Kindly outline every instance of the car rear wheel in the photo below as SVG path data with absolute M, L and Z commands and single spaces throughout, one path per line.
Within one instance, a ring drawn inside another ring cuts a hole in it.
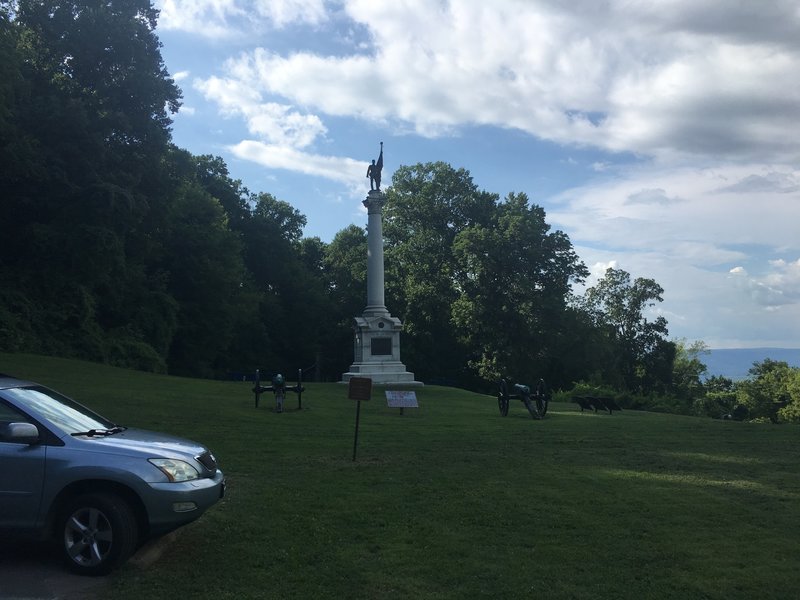
M 63 557 L 68 567 L 79 574 L 90 575 L 105 575 L 129 558 L 136 549 L 137 539 L 137 529 L 135 517 L 128 503 L 117 495 L 105 493 L 94 493 L 77 496 L 66 505 L 60 524 Z

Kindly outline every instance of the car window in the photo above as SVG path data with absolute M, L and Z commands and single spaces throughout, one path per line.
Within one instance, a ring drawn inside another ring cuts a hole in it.
M 29 422 L 29 419 L 21 413 L 12 407 L 0 401 L 0 422 Z
M 13 388 L 4 390 L 5 395 L 20 406 L 34 410 L 67 433 L 73 433 L 82 432 L 94 429 L 107 429 L 115 426 L 112 422 L 64 396 L 46 388 L 38 387 Z
M 30 419 L 12 407 L 0 401 L 0 442 L 11 441 L 7 437 L 7 425 L 11 423 L 15 423 L 30 422 Z

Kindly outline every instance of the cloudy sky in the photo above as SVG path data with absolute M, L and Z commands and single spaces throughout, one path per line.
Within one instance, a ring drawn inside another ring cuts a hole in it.
M 674 339 L 702 340 L 712 348 L 751 347 L 800 347 L 800 5 L 794 0 L 747 2 L 736 0 L 491 0 L 156 0 L 161 13 L 158 31 L 167 68 L 183 90 L 184 104 L 174 123 L 174 142 L 194 153 L 223 156 L 232 174 L 254 192 L 268 192 L 294 206 L 309 219 L 305 234 L 328 241 L 348 224 L 367 224 L 361 203 L 369 188 L 365 167 L 385 142 L 384 187 L 398 166 L 440 160 L 470 171 L 478 187 L 501 195 L 522 191 L 546 210 L 549 224 L 567 233 L 583 261 L 597 277 L 610 265 L 656 281 L 666 290 L 660 309 Z

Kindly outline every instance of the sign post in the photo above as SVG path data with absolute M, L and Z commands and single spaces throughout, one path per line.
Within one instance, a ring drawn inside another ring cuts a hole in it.
M 357 406 L 354 441 L 353 452 L 353 461 L 356 461 L 359 426 L 360 412 L 360 407 L 361 401 L 367 401 L 371 400 L 372 378 L 353 377 L 349 380 L 348 389 L 348 398 L 357 401 Z

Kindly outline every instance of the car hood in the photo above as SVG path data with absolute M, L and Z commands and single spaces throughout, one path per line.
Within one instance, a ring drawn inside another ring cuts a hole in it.
M 82 446 L 89 446 L 94 449 L 124 454 L 152 457 L 162 457 L 166 458 L 177 457 L 197 457 L 208 450 L 202 445 L 193 441 L 171 435 L 133 428 L 129 428 L 122 432 L 106 436 L 89 437 L 79 436 L 71 438 L 80 442 Z

